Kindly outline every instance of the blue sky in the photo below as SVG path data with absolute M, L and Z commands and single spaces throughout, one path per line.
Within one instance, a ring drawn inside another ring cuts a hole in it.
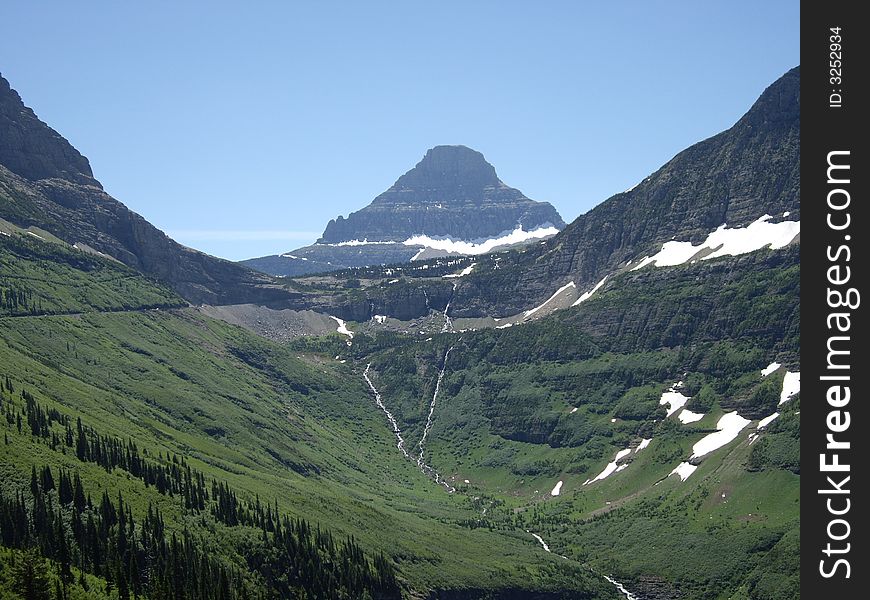
M 610 196 L 634 185 L 685 147 L 729 127 L 770 83 L 799 62 L 799 5 L 798 1 L 647 2 L 454 2 L 88 2 L 7 0 L 0 5 L 0 71 L 35 112 L 85 154 L 107 191 L 183 243 L 234 260 L 289 250 L 314 241 L 330 218 L 362 208 L 437 144 L 463 144 L 483 152 L 504 181 L 532 198 L 552 202 L 568 222 Z

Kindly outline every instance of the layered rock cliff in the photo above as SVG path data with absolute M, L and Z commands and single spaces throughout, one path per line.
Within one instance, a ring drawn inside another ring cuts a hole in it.
M 449 237 L 455 240 L 470 240 L 492 238 L 521 226 L 527 231 L 544 226 L 564 227 L 564 222 L 551 204 L 531 200 L 518 190 L 505 185 L 481 153 L 461 145 L 451 146 L 437 146 L 429 150 L 417 165 L 398 179 L 394 185 L 374 199 L 370 205 L 349 215 L 346 219 L 342 217 L 330 221 L 318 243 L 336 243 L 354 240 L 383 241 L 403 241 L 415 235 L 427 235 L 431 237 Z
M 427 244 L 405 244 L 410 239 L 421 235 L 430 238 L 479 243 L 498 238 L 519 228 L 526 232 L 549 230 L 549 237 L 566 225 L 556 210 L 550 203 L 533 201 L 518 190 L 508 186 L 499 179 L 494 168 L 481 153 L 461 145 L 433 147 L 418 164 L 399 178 L 396 183 L 361 210 L 331 220 L 317 243 L 282 254 L 245 260 L 242 264 L 273 275 L 294 276 L 359 267 L 412 261 Z M 428 256 L 444 254 L 450 252 L 442 249 Z
M 730 228 L 746 226 L 766 214 L 772 216 L 771 222 L 800 219 L 800 70 L 797 66 L 768 87 L 745 115 L 730 129 L 687 148 L 629 191 L 616 194 L 577 219 L 547 243 L 502 261 L 498 271 L 477 270 L 472 276 L 463 279 L 452 305 L 456 315 L 512 314 L 540 303 L 561 285 L 572 279 L 580 289 L 590 289 L 598 280 L 631 260 L 656 253 L 664 243 L 673 240 L 700 243 L 709 233 L 724 224 Z

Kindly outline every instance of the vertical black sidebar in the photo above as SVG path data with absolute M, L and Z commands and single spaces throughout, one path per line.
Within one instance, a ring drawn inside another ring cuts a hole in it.
M 870 174 L 867 158 L 868 130 L 865 114 L 868 105 L 864 79 L 868 78 L 867 46 L 870 24 L 856 14 L 861 3 L 829 2 L 803 2 L 801 9 L 801 337 L 801 588 L 804 599 L 863 598 L 870 580 L 866 511 L 868 482 L 867 458 L 870 435 L 870 417 L 867 410 L 867 382 L 870 376 L 867 348 L 865 280 L 868 264 L 867 180 Z

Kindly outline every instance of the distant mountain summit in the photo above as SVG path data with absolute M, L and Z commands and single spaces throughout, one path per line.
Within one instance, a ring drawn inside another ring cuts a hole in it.
M 509 187 L 499 179 L 494 168 L 481 153 L 461 145 L 451 146 L 437 146 L 429 150 L 417 165 L 398 179 L 394 185 L 374 199 L 370 205 L 347 216 L 330 221 L 318 243 L 336 243 L 354 240 L 383 241 L 403 241 L 413 236 L 448 237 L 457 240 L 472 240 L 496 237 L 519 226 L 528 231 L 547 226 L 562 229 L 565 224 L 555 208 L 548 203 L 532 201 L 517 189 Z
M 503 183 L 481 153 L 462 145 L 441 145 L 428 150 L 422 160 L 367 206 L 345 218 L 340 216 L 330 221 L 316 244 L 286 253 L 243 261 L 244 265 L 275 275 L 290 276 L 337 269 L 408 261 L 413 259 L 451 253 L 480 253 L 554 235 L 566 225 L 552 204 L 531 200 L 520 191 Z

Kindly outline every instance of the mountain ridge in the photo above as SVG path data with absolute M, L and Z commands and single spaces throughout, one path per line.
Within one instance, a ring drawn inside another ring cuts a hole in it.
M 465 240 L 490 238 L 520 225 L 529 230 L 548 224 L 561 228 L 566 225 L 551 204 L 531 200 L 519 191 L 504 184 L 498 177 L 494 168 L 481 153 L 461 145 L 441 145 L 429 149 L 421 160 L 367 206 L 350 214 L 347 218 L 339 217 L 330 221 L 318 243 L 336 243 L 366 239 L 371 242 L 392 241 L 401 242 L 415 235 L 444 236 Z M 478 223 L 469 223 L 468 207 L 473 207 Z
M 511 312 L 518 312 L 543 300 L 553 291 L 552 285 L 572 276 L 582 289 L 589 289 L 605 275 L 628 261 L 655 254 L 658 245 L 670 240 L 700 242 L 712 231 L 724 224 L 733 227 L 747 226 L 768 212 L 776 220 L 800 219 L 800 97 L 800 66 L 790 70 L 765 89 L 749 110 L 729 129 L 699 142 L 680 152 L 631 190 L 613 195 L 576 219 L 546 244 L 529 249 L 515 260 L 513 278 L 489 289 L 498 295 L 487 294 L 485 282 L 475 286 L 475 277 L 481 277 L 480 271 L 462 280 L 454 306 L 458 314 L 478 315 L 491 310 L 496 302 L 511 298 Z
M 34 226 L 42 228 L 70 245 L 85 244 L 147 274 L 161 279 L 190 301 L 196 303 L 227 304 L 242 302 L 257 302 L 274 305 L 284 305 L 294 296 L 267 276 L 232 262 L 213 257 L 175 242 L 145 219 L 108 194 L 94 177 L 88 160 L 61 135 L 39 119 L 4 78 L 0 75 L 0 213 L 5 219 L 22 228 Z
M 528 241 L 506 241 L 497 245 L 501 248 L 545 239 L 564 227 L 564 222 L 556 209 L 548 203 L 531 200 L 518 190 L 508 186 L 499 179 L 495 169 L 480 152 L 461 145 L 441 145 L 430 148 L 417 164 L 398 178 L 394 184 L 361 209 L 329 221 L 321 237 L 313 244 L 278 255 L 264 256 L 241 261 L 243 265 L 276 276 L 296 276 L 384 264 L 405 263 L 422 258 L 470 251 L 459 249 L 471 243 L 496 245 L 494 241 L 518 230 L 527 234 Z M 445 240 L 461 244 L 437 243 Z

